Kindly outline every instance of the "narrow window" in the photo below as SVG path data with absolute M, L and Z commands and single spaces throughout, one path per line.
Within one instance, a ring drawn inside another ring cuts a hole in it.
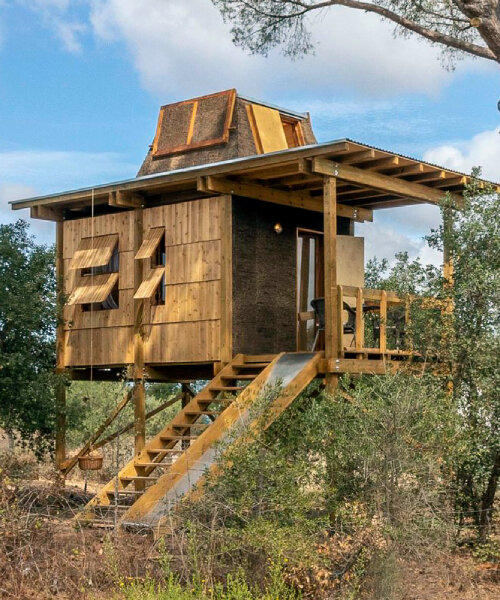
M 166 256 L 165 235 L 163 235 L 157 247 L 155 252 L 151 258 L 151 268 L 163 268 L 163 274 L 160 282 L 158 285 L 152 298 L 152 305 L 160 305 L 165 304 L 166 298 L 166 282 L 164 268 L 166 264 Z

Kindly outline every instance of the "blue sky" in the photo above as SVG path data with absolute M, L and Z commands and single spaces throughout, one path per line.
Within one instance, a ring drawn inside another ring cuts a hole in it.
M 338 8 L 312 18 L 317 46 L 315 55 L 293 63 L 276 52 L 268 58 L 250 57 L 232 45 L 230 32 L 209 0 L 0 0 L 0 218 L 3 223 L 20 215 L 11 213 L 7 201 L 26 196 L 53 192 L 134 176 L 153 136 L 159 106 L 165 103 L 234 86 L 243 94 L 304 111 L 310 110 L 318 140 L 347 137 L 465 171 L 479 164 L 489 178 L 500 180 L 500 137 L 497 132 L 500 118 L 496 105 L 500 95 L 500 67 L 485 61 L 466 59 L 459 62 L 453 72 L 443 68 L 439 49 L 415 38 L 394 39 L 392 26 L 372 16 Z M 367 255 L 391 256 L 403 247 L 426 260 L 437 260 L 424 247 L 421 237 L 437 222 L 437 212 L 428 206 L 379 212 L 373 225 L 362 226 L 357 232 L 367 238 Z M 52 241 L 53 225 L 34 222 L 33 229 L 40 241 Z

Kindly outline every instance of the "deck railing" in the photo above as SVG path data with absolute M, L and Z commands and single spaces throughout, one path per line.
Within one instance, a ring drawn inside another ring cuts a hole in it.
M 393 357 L 406 357 L 418 354 L 412 347 L 411 335 L 408 335 L 411 317 L 411 305 L 418 297 L 408 295 L 403 298 L 391 291 L 349 286 L 338 286 L 338 316 L 337 321 L 339 329 L 339 357 L 352 356 L 359 358 L 367 358 L 374 355 L 383 355 Z M 421 308 L 442 310 L 446 303 L 441 300 L 432 298 L 418 298 Z

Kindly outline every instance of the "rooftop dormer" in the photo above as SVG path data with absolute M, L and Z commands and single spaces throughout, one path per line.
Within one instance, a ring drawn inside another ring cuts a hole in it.
M 155 136 L 144 162 L 139 171 L 138 176 L 175 170 L 181 168 L 212 163 L 242 157 L 268 153 L 317 143 L 312 130 L 309 114 L 298 113 L 240 96 L 235 89 L 229 90 L 161 106 Z

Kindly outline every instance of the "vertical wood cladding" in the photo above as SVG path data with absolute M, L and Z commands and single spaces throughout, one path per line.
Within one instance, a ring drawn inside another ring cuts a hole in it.
M 269 353 L 296 350 L 296 228 L 300 227 L 319 231 L 323 231 L 323 214 L 242 198 L 233 198 L 233 353 Z M 276 234 L 273 227 L 277 222 L 283 226 L 282 234 Z
M 212 361 L 219 360 L 221 252 L 220 199 L 208 198 L 202 200 L 165 205 L 143 210 L 143 237 L 154 227 L 165 227 L 166 283 L 166 304 L 152 306 L 150 300 L 144 300 L 143 311 L 145 361 L 151 364 Z M 112 365 L 125 365 L 133 362 L 134 290 L 134 263 L 133 238 L 135 211 L 125 211 L 118 213 L 89 218 L 64 222 L 64 274 L 66 294 L 75 288 L 80 277 L 80 270 L 69 270 L 68 266 L 82 238 L 117 233 L 119 253 L 119 308 L 114 310 L 83 311 L 81 306 L 68 306 L 64 307 L 65 329 L 65 366 Z M 150 258 L 143 260 L 143 278 L 147 277 L 151 270 Z

